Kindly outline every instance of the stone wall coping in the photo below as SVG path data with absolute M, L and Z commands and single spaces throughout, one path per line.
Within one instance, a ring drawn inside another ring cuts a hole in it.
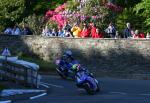
M 0 34 L 0 37 L 4 36 L 9 37 L 17 37 L 22 38 L 35 37 L 40 37 L 48 39 L 70 39 L 83 40 L 88 40 L 86 39 L 93 40 L 116 40 L 114 41 L 119 40 L 124 40 L 137 41 L 150 41 L 150 39 L 146 38 L 138 38 L 134 39 L 130 38 L 79 38 L 65 37 L 67 38 L 63 37 L 64 38 L 60 37 L 46 37 L 39 35 L 12 35 Z

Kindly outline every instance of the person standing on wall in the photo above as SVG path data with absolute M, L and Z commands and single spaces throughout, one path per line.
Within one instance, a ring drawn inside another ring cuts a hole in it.
M 108 37 L 113 38 L 115 38 L 116 34 L 116 30 L 113 24 L 111 23 L 113 22 L 111 22 L 108 27 L 105 31 L 108 35 Z
M 126 38 L 131 38 L 132 36 L 132 32 L 130 23 L 127 23 L 126 26 L 128 26 L 124 29 L 123 33 L 123 37 Z

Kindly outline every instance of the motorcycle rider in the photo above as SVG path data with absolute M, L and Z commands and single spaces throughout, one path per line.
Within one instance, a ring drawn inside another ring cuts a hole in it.
M 83 75 L 81 74 L 86 73 L 88 76 L 89 74 L 86 69 L 81 67 L 80 64 L 74 64 L 72 67 L 72 69 L 76 72 L 76 76 L 79 77 L 81 76 L 79 75 Z M 76 85 L 77 87 L 82 88 L 83 84 L 82 86 L 83 83 L 80 83 L 80 80 L 77 80 Z M 78 78 L 77 77 L 77 79 L 78 79 Z
M 89 72 L 86 68 L 81 67 L 81 65 L 79 64 L 74 64 L 72 67 L 72 69 L 76 72 L 76 76 L 81 77 L 79 76 L 83 74 L 82 73 L 86 74 L 86 75 L 91 77 L 94 78 L 93 74 Z M 77 82 L 76 86 L 77 84 L 77 87 L 82 87 L 82 83 Z M 79 81 L 80 81 L 80 80 L 79 79 Z
M 76 86 L 79 88 L 84 88 L 85 85 L 83 84 L 87 82 L 87 81 L 83 79 L 87 77 L 91 77 L 89 78 L 88 79 L 88 80 L 92 81 L 91 80 L 90 78 L 94 78 L 92 80 L 93 81 L 95 82 L 98 80 L 95 81 L 95 79 L 93 75 L 94 74 L 92 74 L 86 69 L 80 66 L 80 64 L 74 64 L 72 67 L 72 68 L 76 73 Z M 94 88 L 97 93 L 99 90 L 98 84 L 97 83 L 99 82 L 95 83 L 90 82 L 88 83 L 92 84 L 92 86 L 96 87 Z
M 72 53 L 70 50 L 67 50 L 63 55 L 61 58 L 61 60 L 64 64 L 64 70 L 66 77 L 68 74 L 68 70 L 71 69 L 71 68 L 73 64 L 71 63 L 76 59 L 73 58 Z
M 63 55 L 61 59 L 67 62 L 68 63 L 72 62 L 74 59 L 72 55 L 72 52 L 69 50 L 67 50 Z

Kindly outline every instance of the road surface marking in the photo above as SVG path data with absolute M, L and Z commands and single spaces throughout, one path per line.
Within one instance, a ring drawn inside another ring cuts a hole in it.
M 49 78 L 54 78 L 59 79 L 60 77 L 61 76 L 51 75 L 52 76 L 43 75 L 43 77 L 47 78 L 51 77 Z
M 62 86 L 53 84 L 41 82 L 43 84 L 44 84 L 55 87 L 60 88 L 65 88 Z
M 150 96 L 150 94 L 138 94 L 141 95 L 146 96 Z
M 44 92 L 47 90 L 43 90 L 29 89 L 4 89 L 6 90 L 2 90 L 0 96 L 4 97 L 14 95 L 20 94 L 31 93 Z
M 13 101 L 10 100 L 6 100 L 8 101 L 0 101 L 0 103 L 11 103 Z
M 42 86 L 46 88 L 49 88 L 49 86 L 45 84 L 39 84 Z
M 76 90 L 81 91 L 85 91 L 85 89 L 83 88 L 79 88 Z
M 43 93 L 41 94 L 36 96 L 30 97 L 30 99 L 34 99 L 47 95 L 47 93 Z
M 108 92 L 112 94 L 117 94 L 126 95 L 128 93 L 120 92 Z

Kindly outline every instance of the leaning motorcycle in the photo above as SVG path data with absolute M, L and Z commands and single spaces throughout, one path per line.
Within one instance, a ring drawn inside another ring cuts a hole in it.
M 85 72 L 87 71 L 81 70 L 77 72 L 75 76 L 77 84 L 77 87 L 85 89 L 87 93 L 91 95 L 95 94 L 95 93 L 100 91 L 99 84 L 98 86 L 98 81 L 94 78 L 93 74 L 89 73 Z
M 56 70 L 57 72 L 60 77 L 64 79 L 70 78 L 71 79 L 75 79 L 75 73 L 72 69 L 72 65 L 76 64 L 79 62 L 75 60 L 70 63 L 67 63 L 66 61 L 59 59 L 55 61 L 56 67 L 57 65 Z

